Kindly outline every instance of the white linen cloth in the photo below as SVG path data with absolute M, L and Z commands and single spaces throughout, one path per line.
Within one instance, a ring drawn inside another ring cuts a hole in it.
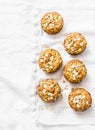
M 50 47 L 55 48 L 59 50 L 61 54 L 64 54 L 63 61 L 65 65 L 69 59 L 73 58 L 66 53 L 62 47 L 62 43 L 64 39 L 64 34 L 74 31 L 78 31 L 84 34 L 88 42 L 88 46 L 86 51 L 81 55 L 76 57 L 84 61 L 87 66 L 88 70 L 88 75 L 84 82 L 81 83 L 83 87 L 86 87 L 91 93 L 93 97 L 94 97 L 94 79 L 94 64 L 94 46 L 95 37 L 94 39 L 95 27 L 94 23 L 95 19 L 94 17 L 95 13 L 94 10 L 95 4 L 94 0 L 83 0 L 78 1 L 74 0 L 63 0 L 59 2 L 58 0 L 54 1 L 42 0 L 0 0 L 0 130 L 26 130 L 37 129 L 33 125 L 34 120 L 45 125 L 60 125 L 60 123 L 63 125 L 67 122 L 59 122 L 55 123 L 54 119 L 55 115 L 51 116 L 52 121 L 50 122 L 46 121 L 44 115 L 40 120 L 38 117 L 38 113 L 41 114 L 38 108 L 43 108 L 43 104 L 38 97 L 36 97 L 36 86 L 39 80 L 41 80 L 37 74 L 38 67 L 36 66 L 36 62 L 40 52 L 47 46 L 51 43 Z M 40 27 L 40 19 L 44 13 L 53 10 L 58 11 L 63 16 L 65 23 L 64 28 L 59 34 L 55 36 L 51 36 L 43 33 Z M 94 98 L 93 99 L 93 104 L 92 108 L 87 112 L 93 113 L 93 117 L 89 118 L 92 122 L 87 124 L 92 124 L 94 120 L 94 112 L 91 111 L 94 109 Z M 56 113 L 59 111 L 62 112 L 62 110 L 58 110 L 62 107 L 48 106 L 46 107 L 52 109 L 57 108 Z M 44 127 L 40 129 L 46 129 L 46 128 L 50 130 L 50 127 Z M 53 74 L 53 77 L 59 81 L 60 77 L 57 79 Z M 63 104 L 63 109 L 68 107 Z M 60 130 L 56 126 L 55 130 Z M 64 94 L 64 103 L 66 98 Z M 78 120 L 76 125 L 80 124 Z M 82 126 L 78 126 L 79 130 Z M 87 85 L 86 80 L 89 81 Z M 59 102 L 57 106 L 61 105 Z M 92 127 L 88 126 L 88 128 L 92 128 L 93 124 Z M 63 129 L 61 125 L 60 129 Z M 38 70 L 42 73 L 40 69 Z M 70 90 L 67 90 L 67 94 L 68 92 Z M 59 116 L 60 113 L 56 115 Z M 60 72 L 57 75 L 59 76 Z M 64 85 L 61 86 L 64 88 Z M 89 64 L 91 67 L 90 69 Z M 51 115 L 51 110 L 50 113 Z

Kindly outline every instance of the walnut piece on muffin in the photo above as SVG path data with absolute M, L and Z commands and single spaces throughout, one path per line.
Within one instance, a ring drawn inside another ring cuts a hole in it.
M 73 88 L 71 92 L 68 97 L 68 102 L 71 108 L 75 110 L 76 111 L 84 111 L 90 108 L 92 103 L 92 99 L 90 93 L 86 90 L 83 88 Z
M 86 67 L 83 63 L 82 61 L 76 60 L 72 60 L 70 61 L 64 66 L 63 71 L 64 76 L 69 82 L 73 83 L 77 83 L 82 81 L 85 77 L 87 73 L 87 71 Z
M 49 12 L 47 13 L 42 17 L 41 22 L 42 29 L 49 34 L 55 34 L 61 31 L 62 28 L 64 24 L 63 18 L 62 17 L 59 13 L 55 12 Z
M 38 58 L 38 63 L 40 68 L 47 73 L 51 73 L 54 72 L 60 68 L 62 64 L 62 60 L 61 56 L 57 50 L 52 49 L 48 49 L 44 51 L 40 54 L 39 60 Z
M 59 85 L 55 80 L 51 79 L 47 79 L 42 81 L 41 81 L 38 87 L 37 88 L 37 93 L 42 100 L 49 103 L 55 102 L 58 98 L 59 97 L 61 96 L 61 89 Z
M 82 34 L 75 32 L 76 33 L 71 33 L 65 38 L 64 43 L 64 47 L 66 51 L 70 54 L 74 55 L 82 53 L 86 48 L 87 42 L 85 38 Z

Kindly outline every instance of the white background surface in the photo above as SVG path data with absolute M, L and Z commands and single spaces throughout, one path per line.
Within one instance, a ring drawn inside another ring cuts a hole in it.
M 35 62 L 32 51 L 34 49 L 36 50 L 37 45 L 35 43 L 35 48 L 34 45 L 34 40 L 37 40 L 33 32 L 37 33 L 33 27 L 33 24 L 32 5 L 38 8 L 42 5 L 41 1 L 44 2 L 43 7 L 43 8 L 47 8 L 48 4 L 44 3 L 47 1 L 39 0 L 40 1 L 33 0 L 0 0 L 0 130 L 32 130 L 30 129 L 37 130 L 35 129 L 42 130 L 63 130 L 63 129 L 67 130 L 71 129 L 76 130 L 80 130 L 84 129 L 86 130 L 90 129 L 91 130 L 95 129 L 95 125 L 64 126 L 49 126 L 37 124 L 32 123 L 36 117 L 35 110 L 36 112 L 36 108 L 34 104 L 34 98 L 33 94 L 35 90 L 36 89 L 31 89 L 33 86 L 33 82 L 32 75 L 35 70 L 35 66 L 33 66 L 33 62 Z M 94 6 L 94 0 L 81 0 L 80 3 L 76 4 L 76 9 L 80 4 L 82 8 L 86 5 L 88 10 L 89 9 L 93 10 Z M 94 25 L 94 14 L 93 12 L 91 17 L 92 21 L 92 23 L 88 18 L 89 24 L 88 28 L 89 29 L 85 28 L 91 32 L 91 29 L 93 34 L 95 27 L 93 27 L 89 25 Z M 67 5 L 71 6 L 70 1 L 72 1 L 74 6 L 74 0 L 67 0 L 66 5 Z M 57 1 L 57 2 L 53 7 L 57 5 L 58 7 L 58 0 Z M 52 7 L 51 1 L 49 5 Z M 34 53 L 40 53 L 38 52 L 34 51 L 36 52 Z M 63 4 L 65 3 L 62 0 Z M 35 77 L 34 75 L 34 79 L 35 81 Z

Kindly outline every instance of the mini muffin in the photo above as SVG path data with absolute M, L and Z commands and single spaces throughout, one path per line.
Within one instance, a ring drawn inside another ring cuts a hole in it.
M 38 62 L 39 65 L 41 69 L 47 73 L 55 72 L 56 70 L 60 68 L 62 64 L 62 60 L 61 56 L 57 50 L 52 49 L 48 49 L 44 51 L 43 51 L 40 56 Z
M 45 79 L 47 80 L 43 80 L 39 85 L 37 89 L 37 92 L 40 98 L 44 101 L 49 103 L 54 102 L 56 101 L 61 94 L 61 89 L 59 85 L 55 80 L 51 79 Z
M 45 14 L 42 19 L 41 22 L 42 29 L 49 34 L 55 34 L 61 31 L 61 30 L 63 26 L 64 22 L 61 15 L 59 13 L 55 12 L 50 12 L 46 14 Z
M 74 33 L 72 33 L 67 36 L 64 41 L 64 46 L 66 51 L 70 54 L 74 55 L 82 53 L 85 49 L 87 44 L 85 37 L 81 34 L 76 32 Z
M 70 93 L 68 98 L 68 102 L 71 108 L 72 108 L 76 111 L 84 111 L 91 107 L 92 101 L 92 100 L 91 96 L 89 92 L 83 88 L 76 88 L 71 90 L 73 91 Z
M 67 63 L 63 69 L 63 73 L 65 77 L 69 82 L 76 83 L 81 82 L 85 77 L 87 73 L 87 71 L 86 67 L 83 63 L 82 61 L 76 60 L 71 60 L 71 61 Z

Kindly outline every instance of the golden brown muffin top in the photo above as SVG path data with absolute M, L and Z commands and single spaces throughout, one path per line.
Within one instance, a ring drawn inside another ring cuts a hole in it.
M 66 51 L 69 53 L 74 55 L 82 53 L 85 49 L 87 44 L 85 37 L 81 34 L 76 32 L 74 33 L 72 33 L 67 36 L 64 41 L 64 46 Z
M 76 60 L 71 60 L 71 61 L 67 63 L 63 69 L 63 73 L 66 79 L 70 82 L 74 83 L 81 82 L 85 77 L 87 73 L 87 70 L 85 66 L 82 61 Z
M 52 49 L 48 49 L 44 51 L 43 51 L 40 56 L 38 62 L 39 65 L 41 69 L 47 73 L 55 72 L 58 68 L 59 69 L 62 64 L 62 60 L 61 56 L 57 50 Z
M 56 34 L 57 33 L 62 29 L 64 22 L 60 14 L 56 12 L 48 12 L 50 13 L 46 13 L 43 17 L 41 21 L 41 25 L 43 30 L 48 33 L 51 34 Z
M 69 105 L 75 110 L 78 111 L 83 111 L 88 109 L 88 107 L 89 109 L 92 103 L 92 99 L 91 96 L 89 92 L 83 88 L 74 88 L 76 89 L 72 89 L 72 91 L 69 95 L 68 100 Z
M 61 89 L 59 85 L 55 80 L 51 79 L 47 79 L 42 81 L 41 82 L 38 87 L 37 90 L 37 92 L 39 96 L 43 101 L 48 102 L 53 102 L 57 100 L 57 98 L 61 95 L 60 92 L 61 94 Z

